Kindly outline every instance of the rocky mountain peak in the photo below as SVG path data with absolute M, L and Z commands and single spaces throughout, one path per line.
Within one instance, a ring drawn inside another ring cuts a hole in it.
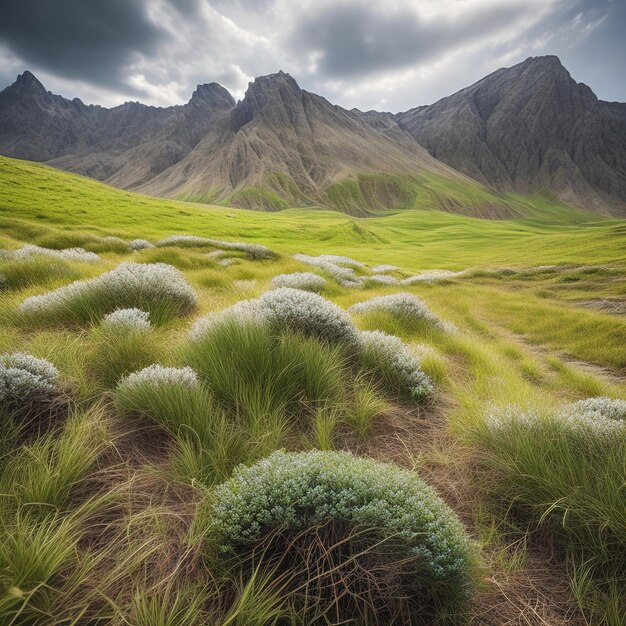
M 206 84 L 201 84 L 197 85 L 196 89 L 193 93 L 189 103 L 194 104 L 208 105 L 212 108 L 225 109 L 230 109 L 235 106 L 235 102 L 231 94 L 223 87 L 217 83 L 214 82 Z
M 259 112 L 269 109 L 268 113 L 272 118 L 275 114 L 281 119 L 280 111 L 288 111 L 302 106 L 302 90 L 294 79 L 282 70 L 276 73 L 258 77 L 249 84 L 244 97 L 231 112 L 231 128 L 235 133 L 251 121 Z
M 34 74 L 27 70 L 26 69 L 23 73 L 18 75 L 16 81 L 2 92 L 6 98 L 6 96 L 17 99 L 40 96 L 38 97 L 47 96 L 47 91 L 41 82 L 36 78 Z

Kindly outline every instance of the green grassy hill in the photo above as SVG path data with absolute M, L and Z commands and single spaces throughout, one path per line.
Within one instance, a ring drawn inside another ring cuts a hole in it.
M 544 197 L 505 196 L 519 218 L 486 220 L 438 210 L 430 199 L 361 219 L 322 209 L 295 209 L 268 213 L 166 200 L 129 193 L 37 164 L 0 157 L 0 573 L 0 623 L 25 626 L 57 624 L 159 626 L 354 623 L 436 623 L 500 626 L 504 623 L 622 626 L 626 572 L 623 478 L 626 462 L 626 412 L 618 399 L 626 399 L 626 222 L 575 210 Z M 277 283 L 310 285 L 321 297 L 270 291 Z M 441 523 L 431 535 L 422 531 L 421 506 L 432 506 Z M 445 565 L 429 570 L 421 537 L 430 536 L 429 551 Z M 122 323 L 103 319 L 117 307 L 143 310 L 122 314 Z M 123 377 L 155 364 L 176 370 L 153 369 L 132 380 Z M 59 372 L 18 355 L 15 351 L 48 360 Z M 445 504 L 438 504 L 416 475 L 435 490 Z M 351 257 L 332 262 L 295 255 Z M 400 293 L 408 294 L 403 301 L 371 299 Z M 309 490 L 303 477 L 313 474 L 318 490 Z M 591 405 L 572 404 L 596 396 L 606 398 Z M 332 519 L 314 517 L 317 510 L 334 511 Z M 185 233 L 197 239 L 157 240 Z M 236 246 L 233 240 L 270 247 Z M 363 597 L 380 609 L 373 615 Z M 459 200 L 473 191 L 458 189 Z

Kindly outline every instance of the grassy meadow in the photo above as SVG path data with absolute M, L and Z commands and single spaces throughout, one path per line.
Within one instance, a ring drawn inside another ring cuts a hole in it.
M 488 220 L 438 210 L 429 202 L 360 219 L 322 209 L 292 209 L 268 213 L 140 196 L 37 164 L 0 157 L 0 624 L 55 625 L 167 626 L 301 624 L 623 625 L 626 599 L 626 222 L 563 206 L 546 197 L 500 196 L 519 218 Z M 469 190 L 446 190 L 463 201 Z

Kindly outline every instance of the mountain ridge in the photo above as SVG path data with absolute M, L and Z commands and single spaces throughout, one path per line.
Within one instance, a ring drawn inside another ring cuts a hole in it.
M 31 72 L 26 71 L 0 93 L 0 154 L 42 162 L 123 188 L 159 196 L 227 203 L 248 208 L 274 210 L 293 206 L 322 205 L 359 215 L 383 208 L 406 208 L 416 201 L 421 177 L 437 175 L 453 184 L 484 185 L 498 191 L 551 192 L 566 202 L 606 213 L 626 213 L 626 104 L 599 101 L 588 86 L 575 82 L 556 57 L 532 57 L 510 68 L 502 68 L 470 86 L 436 102 L 395 114 L 345 109 L 301 88 L 292 76 L 281 71 L 254 79 L 240 102 L 218 83 L 199 84 L 186 104 L 158 108 L 132 101 L 108 109 L 51 94 Z M 442 197 L 436 200 L 446 210 L 466 211 L 462 201 Z
M 419 107 L 390 116 L 434 156 L 475 179 L 501 189 L 527 193 L 548 190 L 554 192 L 564 201 L 597 209 L 613 204 L 624 210 L 626 206 L 626 104 L 601 102 L 587 85 L 575 81 L 556 56 L 530 57 L 511 68 L 502 68 L 471 85 L 426 107 Z

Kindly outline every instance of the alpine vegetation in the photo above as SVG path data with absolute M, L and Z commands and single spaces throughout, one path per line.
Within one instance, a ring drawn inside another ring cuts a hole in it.
M 452 325 L 443 323 L 428 307 L 422 299 L 410 293 L 397 293 L 388 295 L 375 297 L 353 305 L 349 309 L 350 312 L 358 314 L 366 314 L 374 312 L 382 312 L 387 313 L 406 323 L 425 323 L 435 328 L 442 330 L 452 330 Z
M 124 377 L 156 362 L 161 356 L 162 345 L 158 339 L 158 335 L 149 332 L 151 328 L 148 312 L 136 308 L 116 309 L 105 316 L 100 324 L 92 328 L 90 350 L 87 369 L 91 379 L 102 389 L 112 389 Z
M 313 336 L 331 343 L 356 344 L 357 340 L 357 334 L 351 319 L 342 308 L 319 295 L 291 288 L 282 287 L 265 293 L 257 300 L 262 316 L 272 327 L 279 329 L 289 329 L 303 334 L 307 336 Z
M 190 337 L 197 338 L 220 321 L 227 319 L 243 320 L 265 323 L 279 331 L 291 330 L 307 336 L 311 336 L 333 343 L 342 343 L 348 345 L 357 345 L 357 335 L 356 330 L 350 318 L 342 308 L 319 295 L 288 287 L 281 287 L 264 293 L 258 299 L 239 301 L 234 305 L 216 313 L 212 313 L 196 322 L 190 332 Z
M 365 278 L 368 284 L 372 284 L 391 285 L 398 284 L 400 281 L 396 278 L 387 274 L 374 274 Z
M 429 270 L 401 280 L 401 284 L 409 285 L 424 282 L 436 282 L 436 281 L 448 279 L 465 275 L 467 271 L 461 271 L 455 272 L 448 270 Z
M 300 273 L 281 274 L 274 277 L 271 282 L 273 286 L 277 288 L 282 287 L 286 287 L 305 291 L 318 292 L 322 290 L 326 284 L 326 280 L 317 274 L 310 272 L 298 272 Z
M 136 307 L 149 312 L 153 321 L 157 323 L 163 322 L 174 316 L 185 314 L 194 309 L 197 301 L 195 292 L 179 271 L 172 266 L 160 263 L 152 264 L 141 264 L 130 262 L 124 262 L 114 269 L 95 278 L 75 282 L 48 293 L 28 298 L 17 308 L 27 319 L 45 323 L 83 323 L 100 319 L 104 315 L 117 309 Z
M 413 472 L 343 452 L 312 451 L 292 453 L 278 451 L 251 466 L 236 468 L 231 479 L 216 489 L 212 513 L 214 524 L 210 531 L 219 549 L 227 555 L 244 554 L 255 546 L 269 544 L 277 532 L 287 536 L 286 546 L 290 546 L 289 539 L 312 527 L 323 533 L 329 522 L 345 529 L 345 534 L 371 532 L 365 546 L 360 544 L 357 550 L 367 552 L 386 541 L 393 541 L 396 560 L 403 562 L 407 574 L 402 597 L 419 599 L 420 610 L 452 613 L 471 596 L 475 560 L 470 540 L 463 526 L 452 510 Z M 339 568 L 359 556 L 351 551 L 349 541 L 335 566 Z M 341 606 L 343 593 L 339 590 L 334 600 Z M 328 550 L 337 539 L 329 532 Z M 381 578 L 389 572 L 379 562 Z M 340 585 L 351 585 L 339 577 Z M 370 583 L 377 588 L 382 579 Z M 390 598 L 382 598 L 383 602 L 395 602 Z M 355 591 L 347 588 L 345 596 Z M 352 617 L 341 613 L 343 619 Z
M 380 331 L 360 331 L 358 335 L 359 349 L 359 356 L 362 366 L 369 374 L 378 379 L 382 379 L 388 389 L 402 396 L 407 396 L 415 400 L 419 400 L 433 392 L 433 386 L 428 376 L 423 372 L 419 358 L 411 352 L 408 346 L 397 337 Z
M 136 308 L 127 308 L 123 309 L 118 309 L 104 316 L 102 322 L 102 326 L 107 329 L 115 329 L 137 331 L 143 332 L 150 330 L 149 312 Z
M 383 274 L 399 270 L 400 268 L 396 266 L 388 264 L 381 264 L 375 266 L 371 268 L 372 273 L 377 274 Z
M 570 436 L 588 441 L 626 435 L 626 400 L 596 397 L 582 400 L 566 405 L 557 410 L 544 414 L 531 410 L 524 410 L 514 406 L 508 406 L 490 414 L 487 421 L 488 426 L 494 433 L 508 429 L 544 432 L 550 429 L 559 431 L 561 437 Z
M 56 367 L 48 361 L 20 352 L 0 354 L 0 412 L 6 411 L 9 415 L 37 409 L 39 404 L 44 403 L 52 399 L 58 388 L 59 373 Z
M 69 248 L 60 250 L 41 247 L 34 245 L 28 244 L 17 250 L 0 250 L 0 260 L 5 259 L 28 259 L 34 256 L 43 256 L 65 261 L 69 261 L 93 263 L 100 261 L 100 257 L 96 253 L 84 250 L 83 248 Z
M 253 259 L 274 259 L 277 255 L 271 249 L 263 245 L 244 242 L 231 242 L 220 240 L 201 237 L 193 235 L 172 235 L 159 240 L 154 244 L 158 247 L 168 246 L 191 247 L 211 247 L 223 250 L 230 250 L 242 252 L 246 254 Z
M 143 385 L 147 385 L 157 389 L 172 386 L 177 386 L 189 388 L 194 388 L 198 386 L 199 382 L 198 378 L 194 370 L 189 367 L 175 368 L 177 367 L 166 367 L 158 364 L 154 364 L 137 372 L 130 374 L 121 381 L 119 387 L 121 389 L 128 389 Z
M 321 269 L 331 276 L 334 280 L 343 286 L 349 287 L 352 286 L 362 286 L 361 278 L 357 275 L 352 267 L 345 267 L 329 259 L 341 259 L 344 257 L 335 257 L 331 255 L 310 256 L 303 254 L 297 254 L 292 257 L 296 260 L 311 266 Z
M 572 415 L 579 415 L 584 416 L 588 419 L 601 420 L 614 420 L 626 421 L 626 400 L 620 399 L 613 399 L 605 397 L 589 398 L 575 402 L 569 405 L 568 412 Z
M 135 239 L 131 240 L 129 244 L 132 250 L 139 251 L 144 249 L 155 248 L 154 244 L 149 241 L 145 239 Z

